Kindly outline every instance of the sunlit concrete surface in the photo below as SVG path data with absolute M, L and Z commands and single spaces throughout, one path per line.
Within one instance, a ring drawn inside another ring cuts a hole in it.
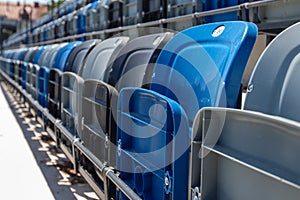
M 29 113 L 24 105 L 16 100 L 13 93 L 5 92 L 9 88 L 2 82 L 0 92 L 0 199 L 41 199 L 45 200 L 50 199 L 61 199 L 65 200 L 80 199 L 98 199 L 98 198 L 84 179 L 74 172 L 70 163 L 62 152 L 56 148 L 55 144 L 48 135 Z

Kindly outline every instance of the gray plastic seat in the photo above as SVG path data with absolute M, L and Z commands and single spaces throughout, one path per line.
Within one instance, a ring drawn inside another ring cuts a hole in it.
M 142 22 L 148 22 L 158 20 L 162 18 L 166 18 L 167 2 L 167 1 L 146 0 L 141 0 L 143 5 Z
M 86 62 L 86 58 L 88 55 L 99 42 L 101 42 L 101 40 L 100 40 L 94 39 L 96 40 L 89 40 L 84 42 L 74 49 L 71 53 L 66 63 L 66 71 L 68 71 L 73 72 L 77 74 L 85 63 Z
M 70 132 L 75 135 L 81 135 L 81 103 L 82 89 L 83 83 L 85 79 L 89 79 L 102 80 L 104 76 L 103 74 L 107 67 L 110 66 L 113 61 L 118 54 L 122 47 L 126 44 L 129 39 L 128 37 L 118 37 L 105 40 L 97 44 L 87 56 L 86 61 L 84 65 L 78 74 L 67 72 L 63 73 L 62 77 L 61 102 L 62 102 L 61 109 L 62 110 L 61 117 L 63 123 Z
M 142 1 L 136 0 L 126 0 L 124 1 L 123 10 L 123 22 L 125 26 L 128 25 L 133 25 L 141 22 L 142 20 Z
M 190 173 L 191 177 L 190 199 L 200 198 L 200 194 L 202 199 L 229 200 L 241 200 L 266 199 L 279 200 L 284 199 L 295 200 L 299 199 L 300 193 L 300 162 L 298 153 L 300 150 L 300 124 L 290 120 L 255 112 L 220 108 L 206 108 L 199 112 L 194 123 Z
M 38 67 L 40 66 L 35 64 L 30 67 L 30 93 L 33 98 L 33 99 L 37 100 L 38 96 L 38 72 L 40 67 Z
M 73 13 L 68 14 L 66 18 L 67 24 L 66 23 L 67 29 L 66 29 L 67 31 L 67 35 L 72 35 L 77 34 L 77 20 L 78 16 L 76 15 L 76 11 L 71 12 Z
M 201 12 L 202 1 L 186 0 L 168 0 L 168 9 L 167 16 L 168 18 L 173 17 L 181 16 L 184 15 L 191 14 L 195 12 Z M 178 31 L 183 30 L 190 27 L 194 25 L 198 25 L 195 22 L 195 20 L 192 20 L 191 18 L 186 20 L 180 21 L 178 21 L 168 24 L 168 28 L 174 29 L 174 30 Z
M 104 75 L 104 71 L 107 69 L 104 67 L 99 67 L 100 62 L 102 66 L 107 66 L 112 64 L 108 61 L 112 61 L 116 58 L 117 54 L 126 43 L 128 42 L 129 38 L 127 37 L 115 37 L 117 38 L 113 38 L 105 40 L 100 43 L 91 51 L 86 60 L 87 60 L 84 66 L 79 70 L 78 75 L 82 77 L 84 79 L 90 79 L 103 80 Z
M 111 0 L 110 5 L 109 3 L 108 18 L 108 28 L 116 28 L 120 26 L 123 26 L 123 1 L 119 0 Z
M 58 50 L 59 46 L 58 44 L 54 44 L 50 46 L 50 47 L 43 51 L 38 60 L 38 65 L 41 66 L 49 66 L 51 55 L 52 54 Z
M 300 93 L 298 92 L 298 87 L 300 84 L 300 70 L 299 66 L 300 62 L 300 56 L 299 52 L 300 46 L 300 39 L 299 37 L 300 27 L 299 23 L 288 28 L 276 37 L 267 47 L 260 58 L 255 68 L 249 83 L 248 90 L 245 101 L 244 109 L 262 112 L 272 115 L 276 115 L 291 119 L 296 121 L 300 121 Z
M 277 21 L 276 25 L 278 26 L 273 27 L 273 29 L 278 28 L 276 27 L 281 28 L 284 23 L 289 24 L 286 22 L 290 22 L 294 23 L 300 20 L 298 9 L 300 6 L 300 1 L 296 0 L 289 0 L 288 3 L 284 1 L 279 1 L 260 7 L 255 11 L 253 16 L 253 20 L 255 23 L 259 23 L 263 25 Z
M 31 63 L 35 54 L 38 50 L 38 48 L 34 47 L 30 48 L 29 47 L 28 51 L 24 57 L 23 61 L 24 61 L 22 65 L 21 66 L 21 78 L 22 88 L 25 89 L 26 89 L 26 88 L 29 83 L 29 79 L 28 81 L 29 77 L 28 72 L 29 65 L 31 65 Z
M 173 35 L 172 33 L 162 33 L 160 34 L 156 34 L 148 35 L 136 38 L 130 41 L 119 53 L 111 66 L 106 69 L 105 75 L 103 81 L 87 80 L 84 82 L 82 99 L 82 129 L 81 138 L 85 145 L 99 160 L 107 162 L 113 166 L 115 165 L 116 125 L 115 121 L 116 113 L 116 101 L 118 97 L 118 91 L 124 87 L 140 87 L 145 84 L 149 83 L 148 77 L 152 77 L 153 63 L 155 63 L 160 50 Z
M 108 26 L 108 9 L 109 9 L 108 5 L 110 1 L 111 0 L 102 0 L 98 5 L 96 9 L 96 12 L 92 14 L 93 21 L 95 24 L 95 30 L 103 30 L 107 28 Z
M 207 108 L 198 112 L 193 126 L 190 167 L 190 193 L 191 200 L 201 195 L 201 199 L 229 199 L 233 200 L 244 199 L 299 199 L 300 193 L 300 163 L 298 157 L 300 142 L 300 111 L 300 105 L 299 101 L 300 93 L 297 89 L 300 72 L 299 64 L 300 40 L 299 36 L 300 28 L 299 22 L 281 33 L 270 43 L 261 56 L 257 63 L 251 78 L 243 110 Z
M 65 16 L 62 17 L 57 20 L 57 33 L 56 33 L 58 38 L 64 37 L 66 34 L 66 30 L 65 26 L 66 28 L 66 23 L 67 17 Z

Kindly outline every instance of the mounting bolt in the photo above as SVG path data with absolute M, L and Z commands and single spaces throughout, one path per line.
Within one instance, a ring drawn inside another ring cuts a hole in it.
M 121 156 L 121 139 L 119 139 L 118 142 L 118 148 L 117 146 L 118 152 L 118 156 Z
M 253 84 L 250 84 L 247 89 L 248 94 L 249 93 L 252 92 L 254 88 Z
M 193 200 L 197 200 L 201 199 L 200 195 L 200 191 L 198 187 L 195 187 L 193 190 L 192 194 L 192 198 Z
M 169 186 L 169 178 L 167 177 L 165 177 L 165 185 L 168 186 Z
M 107 135 L 105 137 L 105 148 L 108 148 L 109 144 L 109 139 Z M 118 146 L 118 148 L 119 148 L 119 147 Z
M 81 129 L 83 132 L 84 126 L 84 117 L 82 117 L 81 124 Z
M 166 194 L 171 194 L 172 192 L 171 177 L 169 172 L 168 170 L 165 174 L 164 183 L 165 183 L 164 185 L 164 189 Z

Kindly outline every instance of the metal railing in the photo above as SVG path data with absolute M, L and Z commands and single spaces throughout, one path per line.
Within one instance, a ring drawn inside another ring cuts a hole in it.
M 58 43 L 66 41 L 75 40 L 79 38 L 90 37 L 112 33 L 116 33 L 125 31 L 138 28 L 143 28 L 147 27 L 156 26 L 162 27 L 166 24 L 182 21 L 189 20 L 193 20 L 205 17 L 214 15 L 227 13 L 237 11 L 235 12 L 250 10 L 250 9 L 269 5 L 273 3 L 280 2 L 285 2 L 285 0 L 259 0 L 261 1 L 257 1 L 240 4 L 239 5 L 222 8 L 206 11 L 201 12 L 197 12 L 190 14 L 175 17 L 169 18 L 165 18 L 158 20 L 144 23 L 140 23 L 133 25 L 124 26 L 115 28 L 96 31 L 79 34 L 74 35 L 60 38 L 31 44 L 26 46 L 28 47 Z M 13 48 L 11 49 L 15 48 L 17 47 L 11 47 Z

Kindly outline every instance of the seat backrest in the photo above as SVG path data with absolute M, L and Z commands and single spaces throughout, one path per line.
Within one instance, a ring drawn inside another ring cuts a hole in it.
M 39 59 L 44 50 L 50 46 L 49 45 L 40 47 L 39 48 L 35 55 L 34 56 L 33 60 L 32 61 L 33 64 L 38 64 Z
M 46 66 L 42 66 L 39 68 L 38 75 L 38 100 L 41 106 L 46 107 L 48 107 L 48 102 L 47 98 L 48 94 L 48 86 L 49 72 L 49 68 L 45 67 Z
M 123 21 L 124 25 L 131 25 L 136 24 L 141 22 L 142 14 L 142 1 L 136 0 L 128 0 L 130 1 L 125 1 L 123 7 Z
M 224 22 L 222 23 L 215 23 L 189 28 L 177 34 L 162 50 L 157 60 L 150 86 L 150 89 L 168 97 L 178 102 L 183 108 L 187 114 L 191 126 L 194 118 L 198 110 L 204 107 L 218 106 L 234 108 L 238 106 L 238 98 L 241 82 L 242 75 L 249 56 L 256 39 L 257 29 L 255 25 L 243 22 Z
M 110 4 L 109 3 L 108 17 L 109 25 L 108 23 L 108 28 L 115 28 L 123 25 L 123 1 L 119 0 L 112 0 Z
M 104 0 L 99 3 L 97 7 L 97 11 L 95 15 L 93 15 L 94 22 L 98 28 L 98 30 L 102 30 L 107 28 L 108 26 L 108 12 L 110 0 Z
M 48 68 L 52 68 L 53 64 L 57 54 L 60 49 L 67 45 L 67 43 L 62 43 L 64 44 L 60 44 L 56 46 L 49 51 L 48 56 L 44 57 L 43 64 L 43 66 L 47 66 Z
M 168 3 L 167 16 L 168 17 L 176 17 L 202 11 L 202 1 L 186 0 L 168 0 L 167 3 Z M 196 24 L 197 25 L 199 20 L 192 20 L 189 18 L 184 19 L 186 20 L 178 20 L 171 23 L 167 23 L 167 28 L 178 31 L 191 27 Z
M 300 63 L 300 40 L 299 36 L 300 28 L 300 23 L 298 23 L 288 28 L 277 36 L 267 47 L 256 64 L 254 71 L 250 80 L 244 106 L 244 109 L 262 112 L 267 114 L 276 115 L 291 119 L 296 121 L 300 121 L 300 101 L 299 103 L 300 95 L 298 91 L 298 87 L 300 83 L 300 68 L 298 67 Z
M 82 7 L 79 11 L 78 16 L 77 26 L 78 26 L 77 30 L 78 28 L 78 34 L 85 33 L 86 31 L 86 17 L 88 6 L 84 6 L 86 7 Z
M 88 8 L 86 18 L 86 28 L 87 32 L 90 31 L 94 30 L 94 28 L 92 28 L 96 25 L 94 24 L 95 22 L 93 20 L 93 15 L 97 12 L 96 9 L 98 5 L 101 2 L 99 1 L 94 1 L 96 2 L 92 2 L 90 7 Z
M 142 9 L 144 14 L 143 15 L 143 22 L 146 22 L 158 20 L 162 18 L 166 18 L 167 3 L 166 3 L 167 1 L 146 0 L 145 0 L 142 0 Z
M 88 54 L 100 41 L 101 40 L 89 40 L 84 42 L 75 48 L 71 53 L 66 63 L 66 68 L 65 66 L 66 71 L 71 71 L 75 73 L 77 73 L 80 69 L 84 63 L 85 58 Z
M 114 59 L 117 55 L 121 48 L 126 44 L 129 39 L 128 37 L 115 37 L 117 38 L 113 38 L 107 39 L 101 42 L 91 51 L 86 59 L 86 63 L 84 65 L 80 70 L 78 74 L 80 76 L 84 79 L 91 79 L 102 80 L 104 76 L 104 73 L 106 69 Z
M 140 87 L 145 84 L 149 84 L 149 80 L 142 80 L 146 77 L 151 78 L 152 73 L 154 64 L 159 54 L 161 49 L 166 43 L 173 35 L 172 33 L 166 32 L 168 33 L 154 34 L 139 37 L 132 40 L 121 50 L 118 56 L 112 65 L 107 70 L 105 74 L 104 81 L 110 85 L 116 88 L 118 91 L 125 86 L 128 87 Z
M 61 71 L 65 71 L 66 62 L 68 58 L 73 50 L 75 48 L 82 43 L 79 41 L 74 41 L 76 42 L 71 42 L 68 44 L 59 49 L 56 55 L 52 64 L 51 68 L 55 68 L 61 70 Z
M 102 42 L 97 45 L 93 49 L 88 55 L 86 59 L 85 68 L 82 70 L 84 74 L 90 74 L 90 76 L 86 75 L 82 77 L 73 73 L 67 72 L 63 73 L 62 77 L 61 92 L 61 102 L 62 106 L 61 115 L 62 122 L 66 127 L 72 134 L 81 136 L 81 120 L 80 120 L 82 115 L 81 113 L 82 107 L 81 103 L 82 89 L 84 79 L 96 79 L 96 81 L 102 80 L 104 71 L 107 68 L 123 46 L 125 45 L 129 38 L 127 37 L 117 37 L 115 38 L 108 39 Z
M 58 49 L 62 47 L 62 44 L 58 45 L 59 44 L 52 44 L 54 45 L 50 45 L 49 48 L 45 49 L 39 57 L 38 61 L 38 65 L 41 66 L 47 66 L 47 67 L 51 66 L 52 61 L 56 54 L 58 50 Z M 65 45 L 64 43 L 63 45 Z
M 35 54 L 38 50 L 38 48 L 34 47 L 32 48 L 30 48 L 30 52 L 26 54 L 25 58 L 24 56 L 24 61 L 27 62 L 32 62 L 32 60 L 35 55 Z

